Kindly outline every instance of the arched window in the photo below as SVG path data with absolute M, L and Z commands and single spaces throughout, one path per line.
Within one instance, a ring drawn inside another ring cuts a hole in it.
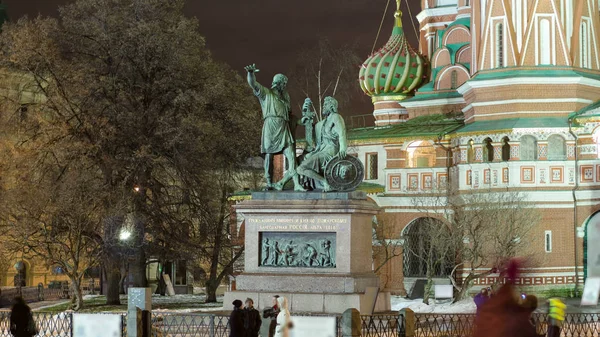
M 454 69 L 451 73 L 451 89 L 456 89 L 457 87 L 457 71 L 455 70 Z
M 508 137 L 504 137 L 502 140 L 502 161 L 509 161 L 510 159 L 510 146 Z
M 553 135 L 548 138 L 548 160 L 566 160 L 566 146 L 564 138 L 558 135 Z
M 434 267 L 431 273 L 435 277 L 446 277 L 452 272 L 452 260 L 455 254 L 439 245 L 440 240 L 450 240 L 451 233 L 443 222 L 437 219 L 431 218 L 419 218 L 410 223 L 407 227 L 405 233 L 402 238 L 404 239 L 403 254 L 403 269 L 404 277 L 425 277 L 428 273 L 428 267 Z M 437 261 L 432 265 L 432 263 L 427 263 L 428 259 L 430 261 Z M 436 262 L 441 260 L 441 264 Z
M 535 138 L 531 136 L 527 135 L 522 137 L 521 136 L 519 149 L 520 153 L 520 160 L 525 160 L 532 161 L 537 159 L 537 142 Z
M 544 18 L 540 20 L 539 27 L 539 63 L 537 64 L 544 65 L 552 65 L 551 48 L 552 48 L 551 37 L 550 21 Z
M 416 141 L 411 143 L 407 149 L 408 167 L 412 168 L 423 167 L 431 167 L 435 166 L 436 155 L 435 150 L 433 144 L 427 141 Z
M 483 161 L 486 162 L 493 162 L 494 156 L 494 149 L 492 144 L 492 140 L 490 138 L 486 138 L 483 143 Z
M 474 149 L 473 144 L 474 146 L 474 142 L 472 139 L 468 141 L 467 150 L 467 161 L 468 163 L 472 163 L 474 160 Z
M 495 28 L 496 40 L 496 51 L 495 66 L 496 68 L 503 67 L 504 67 L 504 50 L 503 27 L 503 23 L 497 23 Z

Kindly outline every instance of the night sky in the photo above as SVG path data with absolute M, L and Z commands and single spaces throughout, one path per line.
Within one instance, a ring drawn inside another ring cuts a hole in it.
M 328 39 L 335 45 L 358 44 L 357 54 L 362 58 L 370 54 L 385 7 L 388 0 L 186 0 L 186 15 L 198 17 L 201 33 L 207 38 L 207 42 L 215 57 L 226 62 L 242 73 L 244 65 L 254 63 L 262 70 L 259 79 L 269 78 L 272 74 L 293 68 L 298 52 L 313 47 L 322 36 Z M 39 14 L 57 16 L 57 7 L 73 0 L 1 0 L 7 5 L 9 18 L 15 20 L 24 15 L 35 16 Z M 391 0 L 384 24 L 376 48 L 382 47 L 390 35 L 393 24 L 393 12 L 395 8 L 395 1 Z M 417 48 L 417 40 L 409 18 L 406 2 L 402 1 L 402 6 L 405 31 L 413 46 Z M 370 113 L 365 103 L 370 101 L 365 97 L 363 102 L 355 105 L 351 114 Z M 420 11 L 420 1 L 409 0 L 413 17 Z

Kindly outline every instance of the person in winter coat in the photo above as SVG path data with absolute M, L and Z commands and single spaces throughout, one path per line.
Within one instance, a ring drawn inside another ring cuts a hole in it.
M 479 313 L 483 305 L 490 299 L 489 295 L 488 290 L 487 288 L 483 288 L 480 293 L 477 294 L 474 298 L 474 302 L 476 306 L 477 310 L 477 314 Z
M 268 308 L 263 311 L 263 318 L 268 319 L 270 319 L 269 332 L 269 337 L 274 337 L 277 323 L 276 321 L 280 310 L 278 305 L 278 301 L 279 295 L 274 295 L 272 301 L 272 307 Z
M 251 298 L 247 298 L 245 302 L 244 315 L 244 325 L 246 337 L 255 337 L 259 336 L 261 326 L 262 322 L 259 311 L 253 307 L 253 301 Z
M 513 285 L 518 273 L 518 261 L 515 260 L 510 262 L 507 271 L 508 282 L 500 288 L 497 292 L 481 309 L 475 320 L 475 329 L 472 337 L 538 337 L 535 327 L 531 322 L 531 315 L 533 306 L 533 301 L 527 301 L 527 307 L 522 305 L 520 297 Z
M 11 334 L 15 337 L 31 337 L 37 334 L 37 329 L 34 321 L 32 316 L 30 307 L 26 304 L 22 297 L 15 297 L 13 305 L 11 310 L 10 321 L 10 330 Z
M 245 337 L 244 320 L 244 311 L 242 310 L 243 304 L 241 300 L 234 300 L 232 303 L 234 308 L 230 315 L 230 319 L 229 323 L 230 327 L 230 332 L 229 337 Z
M 289 337 L 290 333 L 289 331 L 292 327 L 292 325 L 290 317 L 290 313 L 288 309 L 288 305 L 286 297 L 280 297 L 277 299 L 280 311 L 277 317 L 277 324 L 276 328 L 275 337 Z

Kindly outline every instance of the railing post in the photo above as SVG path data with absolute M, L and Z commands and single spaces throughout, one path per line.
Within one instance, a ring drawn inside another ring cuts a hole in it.
M 40 283 L 38 285 L 38 301 L 44 301 L 43 285 L 44 284 Z
M 213 314 L 210 315 L 209 326 L 209 337 L 215 337 L 215 315 Z
M 415 316 L 414 312 L 410 309 L 408 308 L 404 308 L 406 309 L 403 309 L 399 312 L 400 318 L 404 323 L 404 335 L 400 337 L 414 337 L 415 335 Z
M 145 331 L 147 332 L 151 331 L 151 320 L 151 304 L 152 300 L 150 288 L 128 288 L 128 300 L 127 323 L 127 337 L 142 337 Z M 143 315 L 146 315 L 146 319 L 142 319 Z M 143 324 L 147 324 L 144 328 Z
M 341 323 L 342 337 L 362 337 L 362 325 L 360 313 L 357 309 L 352 308 L 347 310 L 342 314 Z

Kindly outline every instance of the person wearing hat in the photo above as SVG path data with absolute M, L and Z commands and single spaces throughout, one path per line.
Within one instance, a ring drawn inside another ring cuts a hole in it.
M 263 312 L 263 317 L 266 319 L 270 319 L 269 332 L 269 333 L 268 337 L 274 337 L 277 323 L 276 320 L 280 310 L 278 303 L 278 301 L 279 295 L 274 295 L 272 299 L 272 307 L 270 308 L 266 308 Z
M 232 303 L 234 307 L 232 313 L 231 311 L 229 323 L 230 329 L 229 337 L 245 337 L 244 321 L 244 317 L 243 304 L 241 300 L 236 299 Z
M 251 298 L 247 298 L 245 302 L 244 315 L 244 319 L 245 337 L 256 337 L 259 335 L 262 322 L 259 311 L 253 307 L 253 301 Z

